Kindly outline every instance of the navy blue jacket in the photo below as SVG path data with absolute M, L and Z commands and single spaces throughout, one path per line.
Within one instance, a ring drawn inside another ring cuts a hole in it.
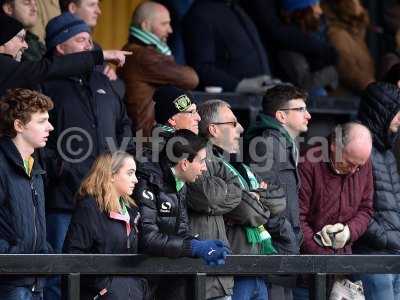
M 44 208 L 45 200 L 43 182 L 42 176 L 44 172 L 35 160 L 30 176 L 26 173 L 21 155 L 12 141 L 12 140 L 4 136 L 0 140 L 0 253 L 24 254 L 45 253 L 52 252 L 51 248 L 46 241 L 46 232 Z M 25 285 L 31 285 L 35 282 L 35 278 L 29 277 L 16 277 L 14 282 L 2 280 L 0 284 Z
M 192 6 L 184 18 L 184 41 L 187 63 L 195 69 L 199 76 L 200 82 L 199 88 L 203 88 L 206 86 L 219 86 L 223 87 L 224 91 L 234 91 L 237 85 L 242 79 L 270 73 L 268 59 L 256 28 L 252 21 L 240 7 L 231 1 L 223 0 L 197 0 Z
M 50 121 L 54 127 L 54 131 L 50 135 L 45 151 L 46 170 L 48 174 L 48 182 L 46 192 L 47 198 L 46 207 L 53 209 L 73 210 L 75 206 L 74 197 L 83 179 L 97 156 L 105 151 L 118 149 L 122 144 L 131 141 L 132 136 L 130 119 L 127 117 L 125 104 L 114 90 L 106 76 L 94 70 L 89 77 L 73 77 L 66 79 L 49 81 L 42 85 L 42 92 L 51 97 L 54 102 L 54 108 L 50 113 Z M 132 146 L 129 142 L 127 150 L 131 151 Z

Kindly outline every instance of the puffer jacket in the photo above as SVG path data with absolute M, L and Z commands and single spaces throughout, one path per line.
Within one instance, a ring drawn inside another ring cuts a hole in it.
M 177 193 L 174 176 L 166 160 L 161 158 L 159 163 L 149 162 L 138 164 L 137 175 L 139 181 L 135 188 L 134 197 L 139 203 L 140 211 L 142 217 L 140 224 L 141 238 L 139 242 L 140 251 L 146 253 L 158 256 L 175 257 L 192 257 L 191 241 L 194 237 L 191 235 L 185 198 L 186 190 L 185 186 Z
M 398 88 L 394 85 L 383 83 L 376 83 L 369 85 L 363 96 L 360 107 L 358 117 L 360 121 L 370 129 L 373 135 L 372 167 L 374 186 L 374 213 L 367 230 L 364 235 L 356 244 L 353 248 L 355 253 L 388 254 L 399 253 L 400 249 L 400 179 L 395 158 L 391 147 L 394 137 L 389 134 L 389 125 L 393 118 L 400 110 L 400 93 Z
M 0 140 L 0 253 L 5 254 L 40 254 L 52 252 L 51 248 L 46 241 L 46 231 L 44 207 L 45 201 L 43 182 L 42 177 L 45 173 L 35 160 L 30 177 L 25 170 L 23 160 L 12 140 L 3 136 Z M 33 277 L 24 277 L 20 276 L 16 277 L 7 276 L 1 280 L 1 285 L 25 286 L 31 286 L 34 284 L 41 288 L 43 282 Z

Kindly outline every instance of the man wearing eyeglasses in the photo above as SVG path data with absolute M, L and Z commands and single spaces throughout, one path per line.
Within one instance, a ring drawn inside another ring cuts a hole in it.
M 139 162 L 149 159 L 153 161 L 158 160 L 157 156 L 165 145 L 166 140 L 172 136 L 176 130 L 183 129 L 187 129 L 198 135 L 198 125 L 200 118 L 195 101 L 192 94 L 188 91 L 180 89 L 174 86 L 166 85 L 157 89 L 153 97 L 155 104 L 154 110 L 157 124 L 153 127 L 152 134 L 149 143 L 145 143 L 144 148 L 140 147 L 138 142 L 136 149 L 136 157 Z
M 267 225 L 267 229 L 270 233 L 279 254 L 300 254 L 300 247 L 303 237 L 300 227 L 299 212 L 298 190 L 300 186 L 300 182 L 297 167 L 299 159 L 299 152 L 295 140 L 300 134 L 307 131 L 309 121 L 311 117 L 306 108 L 307 93 L 297 87 L 285 85 L 279 85 L 265 92 L 262 105 L 264 110 L 259 115 L 256 124 L 248 129 L 245 135 L 246 158 L 264 181 L 270 184 L 282 184 L 286 192 L 287 205 L 284 213 L 270 219 Z M 279 279 L 276 283 L 271 280 L 270 298 L 291 299 L 292 289 L 295 285 L 295 278 L 286 277 L 287 280 Z
M 218 238 L 229 243 L 234 254 L 270 254 L 274 252 L 269 235 L 263 226 L 275 211 L 271 206 L 271 197 L 281 203 L 276 205 L 282 208 L 285 202 L 283 190 L 275 189 L 271 192 L 264 183 L 262 183 L 253 171 L 242 163 L 240 156 L 240 141 L 243 128 L 232 111 L 228 103 L 221 100 L 209 100 L 201 104 L 198 108 L 201 119 L 199 123 L 199 134 L 208 138 L 210 142 L 208 152 L 207 171 L 195 182 L 188 185 L 188 191 L 187 195 L 190 221 L 193 231 L 199 234 L 203 238 Z M 208 277 L 206 283 L 207 299 L 267 299 L 267 288 L 263 278 L 255 277 L 223 277 Z
M 365 232 L 373 214 L 373 183 L 371 162 L 372 138 L 370 131 L 365 126 L 355 122 L 352 122 L 336 126 L 332 132 L 328 145 L 317 145 L 310 148 L 305 152 L 304 159 L 299 165 L 299 172 L 301 180 L 301 187 L 299 192 L 300 214 L 301 227 L 304 234 L 304 241 L 302 245 L 302 254 L 337 255 L 352 254 L 353 243 L 357 241 Z M 297 289 L 296 293 L 301 293 L 303 297 L 308 294 L 307 289 Z M 389 299 L 394 297 L 382 298 L 370 298 L 366 299 Z M 368 244 L 372 246 L 372 241 L 368 239 Z
M 39 40 L 38 36 L 31 31 L 34 25 L 36 24 L 38 16 L 38 9 L 37 5 L 36 0 L 0 0 L 0 13 L 3 13 L 17 20 L 22 23 L 26 32 L 25 38 L 26 42 L 29 46 L 23 53 L 22 60 L 33 61 L 40 61 L 45 53 L 46 49 L 45 45 Z

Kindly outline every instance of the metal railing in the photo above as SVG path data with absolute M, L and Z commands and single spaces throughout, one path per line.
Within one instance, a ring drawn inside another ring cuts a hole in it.
M 334 256 L 311 255 L 293 256 L 276 255 L 272 256 L 252 255 L 245 256 L 241 255 L 228 256 L 225 265 L 216 267 L 206 267 L 200 259 L 183 258 L 175 259 L 152 257 L 141 255 L 71 255 L 67 254 L 57 255 L 8 255 L 2 254 L 0 258 L 0 271 L 2 276 L 9 275 L 53 275 L 58 274 L 67 275 L 68 289 L 68 300 L 79 300 L 81 275 L 122 275 L 171 276 L 175 275 L 186 276 L 193 276 L 195 282 L 193 300 L 205 300 L 205 281 L 207 275 L 254 276 L 259 276 L 269 274 L 314 274 L 314 291 L 315 299 L 322 300 L 326 299 L 326 274 L 334 274 L 387 273 L 400 273 L 400 255 L 388 255 L 382 256 L 374 255 L 364 256 L 360 255 Z

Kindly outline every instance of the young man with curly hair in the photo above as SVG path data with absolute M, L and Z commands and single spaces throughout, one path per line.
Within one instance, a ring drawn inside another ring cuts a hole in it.
M 49 135 L 53 128 L 49 121 L 48 111 L 53 108 L 53 102 L 46 96 L 34 91 L 23 89 L 12 89 L 0 100 L 0 146 L 0 253 L 29 254 L 49 253 L 51 249 L 46 241 L 46 232 L 44 206 L 45 202 L 42 176 L 44 172 L 33 157 L 34 150 L 45 146 Z M 0 299 L 5 300 L 41 300 L 44 280 L 36 277 L 16 276 L 3 278 L 0 287 Z

